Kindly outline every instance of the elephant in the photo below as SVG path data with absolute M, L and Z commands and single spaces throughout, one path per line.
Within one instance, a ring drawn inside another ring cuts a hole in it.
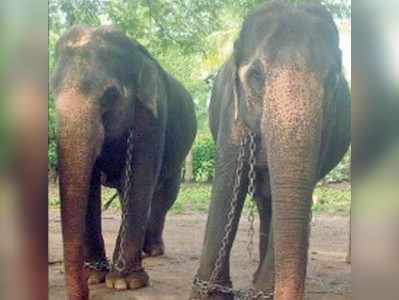
M 113 26 L 92 27 L 76 25 L 62 35 L 57 43 L 55 53 L 56 65 L 52 79 L 52 86 L 57 116 L 57 140 L 59 179 L 66 286 L 70 300 L 88 300 L 88 285 L 106 281 L 107 287 L 119 290 L 140 288 L 149 284 L 149 277 L 142 266 L 142 251 L 149 256 L 163 255 L 164 249 L 162 235 L 167 211 L 176 200 L 180 186 L 182 166 L 195 138 L 197 127 L 193 100 L 186 89 L 173 77 L 166 72 L 144 47 Z M 115 188 L 118 192 L 122 206 L 122 221 L 114 252 L 112 269 L 107 264 L 101 225 L 101 185 Z
M 351 136 L 350 89 L 342 71 L 342 62 L 338 31 L 330 13 L 321 4 L 305 4 L 293 6 L 279 2 L 261 4 L 245 20 L 231 56 L 219 71 L 215 80 L 209 107 L 209 123 L 217 151 L 210 206 L 199 267 L 194 278 L 190 299 L 234 299 L 230 272 L 229 259 L 246 195 L 251 189 L 260 217 L 259 266 L 253 276 L 250 299 L 303 300 L 305 283 L 309 242 L 312 196 L 316 183 L 337 165 L 349 147 Z

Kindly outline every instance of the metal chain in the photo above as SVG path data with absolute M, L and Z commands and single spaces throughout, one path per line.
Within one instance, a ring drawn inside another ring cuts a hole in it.
M 129 194 L 131 190 L 132 186 L 132 182 L 133 168 L 132 164 L 133 162 L 133 153 L 134 145 L 133 141 L 134 137 L 134 130 L 130 128 L 127 140 L 127 147 L 125 164 L 123 181 L 121 201 L 122 207 L 122 217 L 121 224 L 120 239 L 119 250 L 117 259 L 113 263 L 113 269 L 119 272 L 123 271 L 126 265 L 126 261 L 124 256 L 125 242 L 126 242 L 125 237 L 127 228 L 128 200 Z
M 256 299 L 265 300 L 269 300 L 273 299 L 274 292 L 265 292 L 251 288 L 246 290 L 234 290 L 234 289 L 217 283 L 217 280 L 223 265 L 223 261 L 227 255 L 228 242 L 232 231 L 232 225 L 238 204 L 238 200 L 243 172 L 246 146 L 249 141 L 249 181 L 248 192 L 253 199 L 255 192 L 255 155 L 256 149 L 255 134 L 251 132 L 248 132 L 241 141 L 237 163 L 232 199 L 230 203 L 230 209 L 227 216 L 227 222 L 221 247 L 219 250 L 215 265 L 210 277 L 209 281 L 200 280 L 197 274 L 193 280 L 193 285 L 198 288 L 201 298 L 207 297 L 210 293 L 215 292 L 234 295 L 234 298 L 238 300 L 252 300 Z M 252 230 L 252 237 L 250 237 L 250 245 L 247 247 L 252 249 L 253 242 L 254 228 L 253 224 L 254 220 L 254 207 L 252 210 L 252 218 L 250 222 Z
M 93 262 L 85 262 L 83 267 L 89 270 L 104 272 L 108 272 L 110 269 L 110 265 L 108 260 L 104 259 L 102 260 L 101 260 Z
M 193 284 L 201 290 L 208 291 L 204 294 L 200 293 L 201 297 L 206 297 L 209 293 L 216 292 L 233 295 L 235 300 L 272 300 L 275 292 L 266 292 L 252 288 L 248 289 L 244 289 L 236 290 L 232 288 L 223 285 L 215 284 L 209 285 L 209 282 L 200 279 L 196 276 L 194 280 Z
M 255 170 L 256 158 L 255 153 L 256 155 L 256 146 L 255 135 L 252 131 L 248 133 L 249 145 L 249 172 L 248 176 L 249 178 L 248 193 L 250 197 L 249 208 L 248 220 L 249 224 L 249 228 L 248 232 L 249 240 L 247 247 L 248 254 L 250 259 L 252 259 L 254 244 L 254 240 L 255 230 L 254 226 L 255 220 L 255 212 L 256 208 L 255 197 L 255 186 L 256 174 Z
M 238 204 L 240 188 L 241 186 L 242 174 L 244 166 L 245 149 L 246 137 L 241 140 L 237 163 L 236 174 L 233 189 L 233 194 L 232 199 L 230 203 L 230 207 L 229 211 L 227 215 L 227 222 L 221 246 L 219 250 L 214 269 L 210 277 L 210 281 L 211 285 L 216 283 L 217 279 L 219 275 L 223 265 L 223 261 L 227 255 L 228 246 L 232 229 L 232 227 Z

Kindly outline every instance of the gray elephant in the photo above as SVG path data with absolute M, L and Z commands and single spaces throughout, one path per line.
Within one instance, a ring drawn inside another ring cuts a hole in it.
M 56 109 L 58 116 L 58 138 L 59 172 L 66 286 L 70 300 L 88 300 L 88 283 L 98 283 L 106 280 L 108 287 L 118 289 L 135 289 L 147 285 L 149 278 L 142 265 L 142 251 L 151 256 L 161 255 L 164 251 L 162 236 L 166 213 L 176 199 L 179 190 L 182 165 L 196 135 L 196 121 L 193 102 L 185 88 L 168 74 L 142 46 L 114 28 L 105 26 L 97 28 L 75 26 L 62 36 L 56 45 L 56 67 L 53 77 L 53 90 L 56 100 Z M 113 257 L 114 263 L 109 273 L 101 229 L 101 184 L 118 189 L 122 204 L 122 223 Z
M 194 283 L 191 299 L 233 299 L 229 269 L 229 257 L 247 191 L 253 189 L 260 217 L 260 262 L 253 279 L 252 299 L 297 300 L 303 299 L 307 264 L 312 196 L 316 183 L 328 173 L 340 160 L 347 150 L 350 142 L 350 90 L 341 70 L 342 65 L 338 31 L 331 15 L 323 6 L 312 4 L 295 6 L 279 3 L 263 4 L 247 17 L 234 48 L 234 53 L 218 73 L 213 90 L 210 106 L 210 127 L 217 146 L 217 160 L 210 207 L 200 264 Z

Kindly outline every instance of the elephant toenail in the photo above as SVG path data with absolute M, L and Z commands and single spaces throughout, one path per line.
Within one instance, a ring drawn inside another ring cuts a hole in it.
M 127 282 L 123 279 L 118 279 L 115 281 L 114 288 L 117 290 L 127 290 L 128 288 Z

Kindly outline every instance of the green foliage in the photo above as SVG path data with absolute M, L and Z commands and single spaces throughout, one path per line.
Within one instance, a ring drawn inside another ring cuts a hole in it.
M 86 24 L 90 25 L 97 26 L 101 24 L 100 15 L 104 13 L 105 5 L 107 1 L 97 0 L 49 0 L 49 10 L 50 30 L 61 32 L 67 27 L 69 27 L 75 24 Z
M 350 180 L 351 158 L 351 150 L 349 150 L 338 165 L 323 179 L 323 182 L 332 183 L 337 182 L 348 181 Z
M 49 170 L 56 170 L 57 164 L 56 138 L 56 122 L 54 105 L 54 101 L 52 97 L 50 95 L 48 105 L 49 109 L 48 114 L 48 166 Z
M 338 185 L 332 184 L 319 186 L 315 189 L 313 197 L 314 204 L 312 209 L 315 214 L 320 214 L 324 213 L 331 214 L 349 215 L 351 196 L 351 189 L 349 184 L 342 184 Z M 209 209 L 209 205 L 212 187 L 211 184 L 203 184 L 196 183 L 194 184 L 182 184 L 176 201 L 170 211 L 176 214 L 199 213 L 207 213 Z M 49 186 L 49 203 L 50 207 L 56 208 L 60 206 L 59 195 L 56 185 L 53 184 Z M 104 205 L 114 194 L 116 190 L 109 188 L 102 188 L 102 201 Z M 249 204 L 250 198 L 247 197 L 243 211 L 246 216 L 249 211 Z M 120 209 L 120 201 L 116 199 L 111 205 L 110 208 L 115 209 Z
M 328 185 L 324 186 L 320 186 L 315 189 L 314 198 L 313 212 L 317 214 L 323 213 L 349 215 L 351 196 L 351 190 L 349 184 L 342 186 Z M 212 186 L 209 184 L 182 184 L 180 191 L 179 196 L 171 210 L 172 213 L 180 214 L 183 213 L 206 213 L 208 212 Z M 243 211 L 246 216 L 249 211 L 249 197 L 247 197 Z
M 209 208 L 209 204 L 211 191 L 211 185 L 207 184 L 185 184 L 181 186 L 178 198 L 172 208 L 170 212 L 178 214 L 185 213 L 207 213 Z
M 349 215 L 350 210 L 351 196 L 351 188 L 349 184 L 346 183 L 341 186 L 327 185 L 318 186 L 315 190 L 313 197 L 313 211 L 316 213 L 321 213 L 338 214 Z
M 199 134 L 193 146 L 192 152 L 193 154 L 193 166 L 194 180 L 197 182 L 210 182 L 213 178 L 215 161 L 216 149 L 215 144 L 210 134 Z

